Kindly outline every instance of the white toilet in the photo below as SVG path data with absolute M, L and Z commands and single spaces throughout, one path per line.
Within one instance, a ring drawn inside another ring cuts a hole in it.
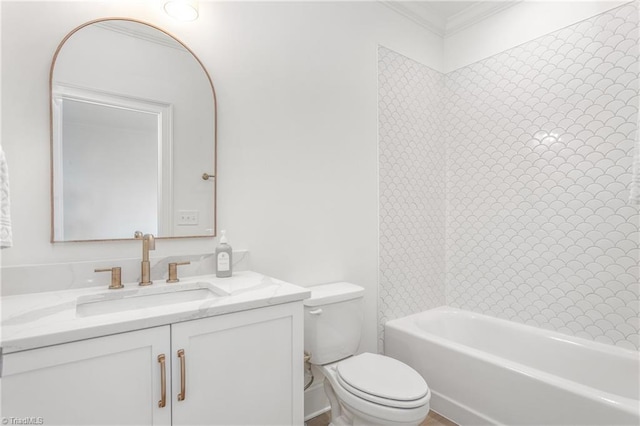
M 325 377 L 325 391 L 331 404 L 332 426 L 348 425 L 419 425 L 426 417 L 429 411 L 430 391 L 424 379 L 413 369 L 400 361 L 381 355 L 369 353 L 354 355 L 359 345 L 363 321 L 363 288 L 353 284 L 343 282 L 309 287 L 312 296 L 304 301 L 305 309 L 304 325 L 305 331 L 305 350 L 311 354 L 310 362 L 318 368 Z

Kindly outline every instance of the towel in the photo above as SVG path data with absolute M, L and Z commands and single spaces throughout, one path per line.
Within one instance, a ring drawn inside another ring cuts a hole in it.
M 8 168 L 4 152 L 0 145 L 0 248 L 12 247 L 12 231 L 10 213 L 10 200 L 9 181 Z

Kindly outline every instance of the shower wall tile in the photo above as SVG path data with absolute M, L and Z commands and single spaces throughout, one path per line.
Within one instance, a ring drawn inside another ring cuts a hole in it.
M 638 132 L 638 2 L 597 16 L 448 74 L 445 82 L 446 126 L 449 131 L 447 185 L 447 254 L 446 299 L 449 305 L 637 350 L 640 346 L 639 223 L 639 207 L 628 203 L 633 145 Z M 441 242 L 441 234 L 424 242 L 428 245 Z M 435 299 L 425 302 L 427 308 Z
M 378 52 L 379 90 L 378 112 L 379 116 L 380 231 L 379 260 L 379 341 L 381 346 L 383 324 L 389 320 L 445 304 L 445 228 L 446 200 L 445 165 L 446 147 L 442 130 L 443 111 L 441 99 L 444 75 L 386 48 L 380 47 Z

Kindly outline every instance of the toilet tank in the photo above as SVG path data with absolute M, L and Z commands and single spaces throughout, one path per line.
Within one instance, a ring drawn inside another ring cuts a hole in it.
M 363 308 L 363 299 L 364 289 L 357 285 L 345 282 L 339 282 L 308 287 L 312 296 L 304 301 L 304 345 L 305 351 L 311 354 L 310 363 L 320 365 L 331 363 L 355 354 L 359 345 L 362 331 L 364 313 Z

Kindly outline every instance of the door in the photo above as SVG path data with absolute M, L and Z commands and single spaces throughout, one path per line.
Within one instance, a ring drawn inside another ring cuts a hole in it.
M 173 425 L 303 425 L 303 366 L 302 303 L 292 303 L 180 323 L 172 325 L 173 387 Z
M 29 418 L 30 424 L 66 425 L 170 425 L 171 417 L 170 400 L 162 407 L 158 406 L 162 396 L 162 354 L 166 373 L 165 384 L 169 393 L 170 361 L 170 325 L 8 354 L 3 356 L 2 387 L 2 417 L 11 423 L 13 419 Z

